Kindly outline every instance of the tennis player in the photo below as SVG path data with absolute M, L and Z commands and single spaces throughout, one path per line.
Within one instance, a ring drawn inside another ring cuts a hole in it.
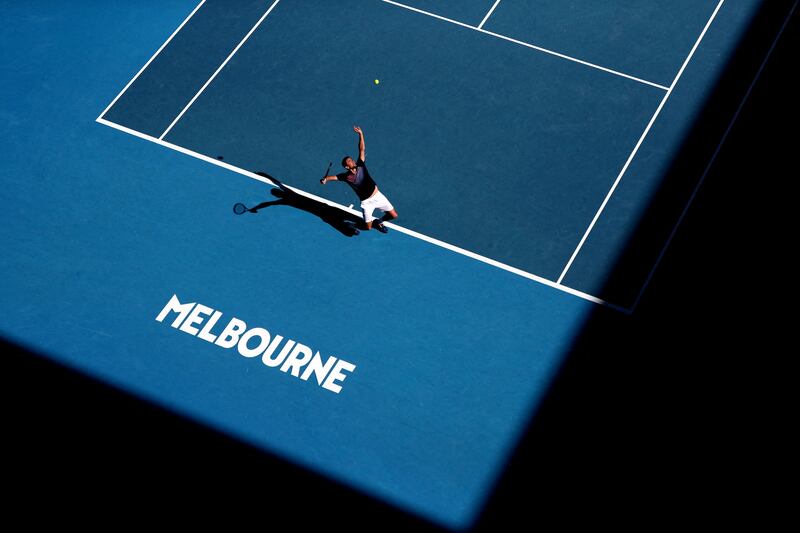
M 358 149 L 359 157 L 356 162 L 349 156 L 345 156 L 342 161 L 342 166 L 347 170 L 334 176 L 325 176 L 320 181 L 323 185 L 330 181 L 344 181 L 352 188 L 361 201 L 361 207 L 366 229 L 370 230 L 374 225 L 377 230 L 385 234 L 389 230 L 384 226 L 383 222 L 395 219 L 398 215 L 391 203 L 384 194 L 380 192 L 375 182 L 371 176 L 365 164 L 365 143 L 363 131 L 357 126 L 352 127 L 359 137 Z M 377 209 L 383 211 L 383 216 L 378 220 L 372 213 Z

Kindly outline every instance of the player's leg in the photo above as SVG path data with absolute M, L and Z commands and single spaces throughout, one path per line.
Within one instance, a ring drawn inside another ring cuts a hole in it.
M 361 202 L 361 207 L 363 215 L 364 223 L 366 230 L 370 230 L 374 221 L 376 217 L 372 216 L 375 208 L 372 202 L 368 200 Z
M 381 221 L 390 221 L 395 219 L 399 216 L 398 215 L 395 209 L 390 210 L 383 213 L 385 214 L 381 217 Z
M 377 229 L 383 233 L 387 233 L 388 229 L 383 224 L 384 221 L 394 220 L 397 216 L 397 213 L 390 201 L 379 190 L 370 200 L 374 200 L 376 207 L 385 213 L 375 225 Z

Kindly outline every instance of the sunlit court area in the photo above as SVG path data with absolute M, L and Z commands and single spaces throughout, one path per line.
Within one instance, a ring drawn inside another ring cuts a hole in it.
M 719 329 L 755 323 L 746 310 L 765 309 L 752 285 L 771 261 L 751 251 L 744 224 L 779 225 L 757 216 L 760 173 L 784 180 L 788 139 L 769 127 L 778 109 L 790 121 L 796 105 L 783 81 L 796 48 L 796 1 L 719 0 L 625 1 L 479 0 L 187 0 L 76 2 L 0 2 L 4 20 L 0 123 L 4 196 L 0 337 L 16 354 L 6 405 L 31 403 L 38 425 L 20 410 L 10 427 L 21 457 L 43 457 L 52 436 L 97 431 L 96 416 L 109 421 L 97 447 L 73 444 L 82 463 L 119 464 L 111 448 L 142 447 L 142 463 L 173 462 L 183 475 L 165 478 L 201 490 L 203 476 L 182 460 L 190 439 L 213 465 L 208 478 L 234 480 L 246 470 L 277 476 L 269 494 L 296 511 L 275 489 L 282 483 L 314 495 L 308 507 L 363 509 L 393 524 L 419 530 L 495 530 L 506 516 L 555 515 L 553 503 L 600 501 L 612 469 L 648 445 L 626 447 L 631 433 L 669 443 L 681 426 L 666 411 L 697 413 L 696 380 L 718 364 L 705 356 L 725 350 L 709 340 L 705 317 L 721 316 Z M 69 423 L 47 391 L 57 395 L 83 417 Z M 534 483 L 528 504 L 511 504 L 520 483 Z M 140 435 L 150 423 L 166 436 L 161 448 Z M 667 384 L 687 379 L 685 396 L 667 401 Z M 572 495 L 565 479 L 593 479 Z M 645 478 L 629 463 L 628 489 Z M 103 403 L 125 416 L 101 415 Z M 636 434 L 633 419 L 650 428 Z M 667 460 L 653 477 L 668 475 Z

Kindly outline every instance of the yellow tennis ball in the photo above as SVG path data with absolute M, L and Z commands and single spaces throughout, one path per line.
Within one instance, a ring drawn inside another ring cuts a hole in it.
M 375 79 L 374 82 L 376 85 L 380 83 L 381 82 L 377 79 Z

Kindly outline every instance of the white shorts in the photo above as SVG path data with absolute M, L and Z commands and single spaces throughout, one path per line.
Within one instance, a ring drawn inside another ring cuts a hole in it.
M 394 208 L 388 199 L 379 190 L 371 197 L 361 202 L 361 207 L 363 214 L 364 220 L 368 223 L 376 219 L 372 214 L 375 209 L 379 209 L 382 211 L 386 212 L 394 210 Z

